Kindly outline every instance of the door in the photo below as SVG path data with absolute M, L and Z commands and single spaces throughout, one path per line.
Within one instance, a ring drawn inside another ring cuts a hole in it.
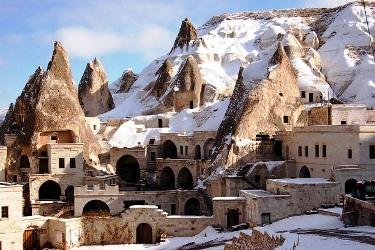
M 309 93 L 309 102 L 313 102 L 313 93 Z
M 39 161 L 39 174 L 49 173 L 48 172 L 48 158 L 40 158 Z
M 139 244 L 151 244 L 153 243 L 152 238 L 152 229 L 150 225 L 146 223 L 142 223 L 140 224 L 139 224 L 136 230 L 136 243 Z
M 238 210 L 232 209 L 228 211 L 227 216 L 227 226 L 228 228 L 239 224 L 239 212 L 237 211 Z
M 262 213 L 261 216 L 261 223 L 262 227 L 263 225 L 267 225 L 271 224 L 270 213 Z
M 37 229 L 27 229 L 24 231 L 23 238 L 23 249 L 26 250 L 38 250 L 39 248 L 39 234 Z

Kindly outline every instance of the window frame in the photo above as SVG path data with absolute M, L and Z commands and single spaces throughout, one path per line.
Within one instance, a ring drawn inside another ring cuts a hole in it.
M 1 218 L 8 219 L 9 219 L 9 206 L 2 206 L 1 209 Z
M 65 167 L 65 158 L 58 158 L 58 168 L 60 169 L 64 169 Z
M 76 162 L 76 158 L 71 157 L 69 160 L 69 168 L 75 169 L 76 167 L 77 169 Z M 73 164 L 73 168 L 72 166 Z

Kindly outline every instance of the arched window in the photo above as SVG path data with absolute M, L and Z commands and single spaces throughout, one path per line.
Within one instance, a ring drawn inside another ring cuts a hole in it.
M 190 198 L 190 199 L 186 201 L 184 208 L 184 214 L 187 215 L 200 215 L 200 202 L 195 198 Z
M 124 181 L 128 183 L 135 183 L 139 180 L 140 176 L 140 168 L 137 159 L 132 156 L 128 155 L 125 155 L 120 158 L 117 162 L 116 167 L 116 172 L 120 178 Z
M 299 177 L 302 178 L 311 178 L 310 172 L 308 168 L 306 166 L 302 166 L 299 173 Z
M 58 200 L 60 199 L 61 191 L 60 185 L 56 182 L 51 180 L 48 180 L 41 185 L 39 189 L 39 199 L 42 200 Z
M 179 172 L 177 180 L 178 182 L 178 188 L 184 189 L 187 190 L 193 189 L 193 178 L 191 173 L 190 170 L 185 167 L 179 171 Z
M 175 144 L 170 140 L 168 140 L 164 142 L 162 147 L 163 149 L 164 158 L 169 158 L 173 159 L 177 158 L 177 148 Z
M 168 167 L 164 167 L 161 173 L 160 178 L 160 185 L 163 189 L 167 189 L 172 190 L 170 189 L 175 189 L 175 176 L 173 171 L 170 167 L 166 166 Z
M 110 210 L 107 204 L 104 202 L 100 200 L 92 200 L 88 202 L 84 206 L 82 214 L 85 216 L 93 216 L 97 215 L 104 216 L 109 216 L 110 214 Z
M 66 201 L 71 202 L 75 201 L 74 200 L 74 186 L 71 185 L 66 188 L 65 193 Z

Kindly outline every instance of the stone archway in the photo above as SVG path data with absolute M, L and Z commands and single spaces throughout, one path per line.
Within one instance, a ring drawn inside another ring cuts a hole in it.
M 74 186 L 71 185 L 69 186 L 65 189 L 65 193 L 66 201 L 70 202 L 74 202 Z
M 345 194 L 353 194 L 355 192 L 356 188 L 357 180 L 356 180 L 352 178 L 351 178 L 346 181 L 345 182 Z
M 238 210 L 234 209 L 230 209 L 227 213 L 227 226 L 228 228 L 239 224 L 239 218 L 240 214 L 239 214 Z
M 187 215 L 200 215 L 200 202 L 195 198 L 189 198 L 185 203 L 184 210 L 184 214 Z
M 138 162 L 137 159 L 132 156 L 128 155 L 124 155 L 117 161 L 116 168 L 116 173 L 121 179 L 122 180 L 128 183 L 136 183 L 140 178 L 140 167 Z
M 191 173 L 189 169 L 185 167 L 184 166 L 179 172 L 177 179 L 178 188 L 184 189 L 185 190 L 189 190 L 193 189 L 193 178 Z
M 309 170 L 305 165 L 303 166 L 302 166 L 299 172 L 299 178 L 311 178 L 311 175 Z
M 60 186 L 57 182 L 50 180 L 48 180 L 41 185 L 39 189 L 39 200 L 60 200 L 61 190 Z
M 168 140 L 164 142 L 162 146 L 163 150 L 163 154 L 164 158 L 169 158 L 173 159 L 177 158 L 177 148 L 175 144 L 170 140 Z
M 82 215 L 87 216 L 96 216 L 94 215 L 101 216 L 107 216 L 111 215 L 110 210 L 107 204 L 104 202 L 100 200 L 92 200 L 88 202 L 87 202 L 83 208 Z
M 142 223 L 138 225 L 136 231 L 136 244 L 152 244 L 153 242 L 152 228 L 149 224 L 145 223 Z
M 161 188 L 169 190 L 174 189 L 175 189 L 175 176 L 173 171 L 170 167 L 166 166 L 167 167 L 164 167 L 162 171 L 160 176 L 160 180 L 159 185 L 160 183 Z

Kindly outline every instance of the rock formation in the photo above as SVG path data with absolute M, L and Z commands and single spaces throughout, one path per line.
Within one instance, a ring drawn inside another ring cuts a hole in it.
M 79 85 L 78 90 L 79 101 L 86 116 L 92 117 L 97 116 L 110 110 L 114 108 L 114 104 L 113 99 L 108 87 L 108 82 L 106 74 L 102 65 L 96 57 L 92 62 L 88 63 L 82 77 Z
M 185 61 L 185 63 L 181 66 L 179 71 L 176 76 L 174 83 L 175 94 L 174 101 L 174 106 L 176 111 L 179 111 L 185 108 L 191 108 L 200 106 L 200 99 L 202 87 L 202 79 L 200 71 L 198 65 L 196 61 L 193 56 L 188 56 Z
M 118 81 L 120 81 L 117 83 L 118 87 L 116 93 L 127 93 L 133 84 L 138 78 L 137 74 L 134 74 L 132 70 L 125 70 Z
M 52 58 L 45 72 L 39 67 L 30 78 L 27 83 L 21 94 L 17 99 L 14 108 L 10 107 L 9 111 L 3 124 L 0 129 L 0 138 L 4 144 L 7 134 L 12 134 L 13 139 L 11 145 L 8 143 L 8 160 L 10 164 L 10 169 L 8 169 L 8 176 L 12 173 L 19 174 L 16 163 L 22 153 L 35 158 L 40 154 L 43 146 L 39 139 L 42 132 L 66 131 L 70 131 L 73 142 L 84 142 L 84 159 L 88 165 L 93 165 L 97 158 L 97 154 L 99 151 L 99 146 L 91 130 L 85 121 L 85 117 L 78 100 L 77 90 L 73 82 L 72 75 L 66 52 L 60 42 L 55 42 Z
M 194 41 L 198 38 L 196 29 L 195 28 L 188 18 L 185 18 L 182 23 L 180 27 L 180 29 L 170 53 L 171 53 L 178 47 L 182 49 L 185 45 L 188 47 L 190 41 Z
M 158 69 L 156 73 L 157 79 L 154 84 L 153 93 L 157 98 L 160 98 L 165 92 L 170 84 L 170 80 L 172 79 L 173 70 L 173 66 L 171 61 L 167 58 L 163 63 L 161 67 Z
M 297 83 L 297 76 L 283 47 L 280 43 L 278 48 L 269 62 L 270 65 L 276 65 L 267 75 L 265 78 L 258 83 L 244 83 L 243 76 L 244 69 L 240 69 L 236 85 L 228 108 L 226 112 L 225 117 L 219 128 L 215 144 L 216 148 L 214 155 L 214 167 L 229 167 L 238 166 L 244 164 L 253 160 L 256 153 L 254 146 L 250 143 L 246 145 L 238 142 L 242 139 L 248 139 L 255 141 L 257 134 L 265 134 L 272 135 L 278 130 L 284 130 L 294 125 L 305 123 L 300 116 L 304 109 L 303 104 L 297 101 L 300 94 Z M 286 123 L 284 117 L 288 120 Z

